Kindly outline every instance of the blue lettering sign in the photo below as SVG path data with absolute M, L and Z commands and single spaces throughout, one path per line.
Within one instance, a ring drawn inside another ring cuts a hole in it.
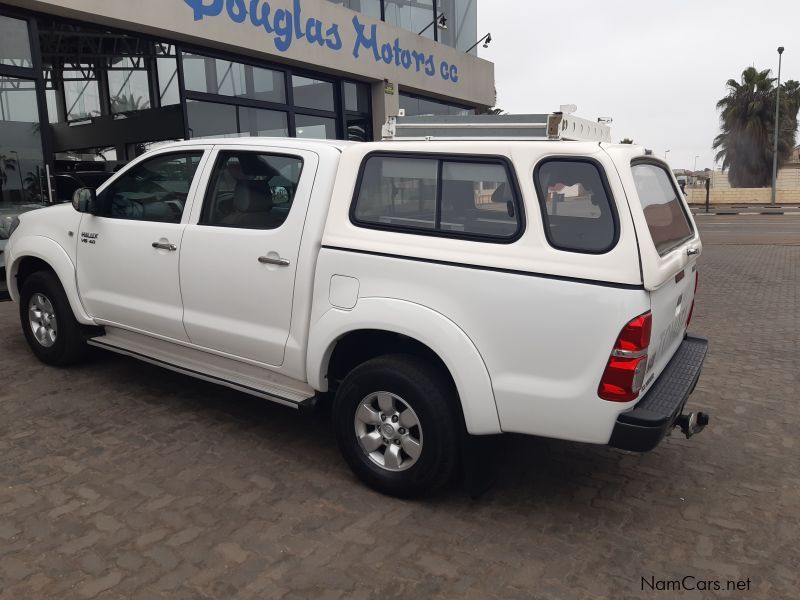
M 308 44 L 326 48 L 333 51 L 340 51 L 344 44 L 338 23 L 326 23 L 314 17 L 303 18 L 301 0 L 294 0 L 290 9 L 277 8 L 273 11 L 269 0 L 183 0 L 193 10 L 193 20 L 199 21 L 207 17 L 216 17 L 225 13 L 232 22 L 241 24 L 249 19 L 250 25 L 263 30 L 270 36 L 275 47 L 281 53 L 288 51 L 296 41 L 303 40 Z M 400 38 L 389 41 L 380 40 L 377 25 L 365 25 L 356 14 L 352 19 L 353 32 L 355 36 L 352 52 L 353 58 L 367 60 L 371 57 L 375 62 L 424 73 L 429 77 L 437 76 L 436 66 L 439 62 L 438 76 L 443 80 L 458 84 L 460 78 L 457 66 L 444 61 L 437 61 L 434 55 L 403 47 Z
M 212 0 L 207 4 L 202 0 L 184 0 L 194 11 L 194 20 L 197 21 L 201 20 L 206 16 L 218 16 L 222 11 L 224 3 L 224 0 Z

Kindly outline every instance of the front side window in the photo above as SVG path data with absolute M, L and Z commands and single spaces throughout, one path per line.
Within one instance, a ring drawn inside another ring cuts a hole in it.
M 611 197 L 597 164 L 586 160 L 550 159 L 536 167 L 534 177 L 540 199 L 546 236 L 551 246 L 561 250 L 586 253 L 605 253 L 615 245 L 617 236 L 617 221 Z
M 290 212 L 299 183 L 303 162 L 299 157 L 243 151 L 221 151 L 218 156 L 211 179 L 199 223 L 201 225 L 259 229 L 276 229 L 284 223 Z
M 396 229 L 425 230 L 439 235 L 476 237 L 510 242 L 522 228 L 518 199 L 513 187 L 509 168 L 502 160 L 489 158 L 450 158 L 398 156 L 370 156 L 365 163 L 352 215 L 355 223 Z
M 183 214 L 193 179 L 203 154 L 202 150 L 159 155 L 132 167 L 107 187 L 101 195 L 102 216 L 113 218 L 169 223 L 180 223 Z
M 651 237 L 659 254 L 663 255 L 693 237 L 693 231 L 683 208 L 678 192 L 674 186 L 670 177 L 662 167 L 649 163 L 641 163 L 632 165 L 632 172 L 637 191 Z

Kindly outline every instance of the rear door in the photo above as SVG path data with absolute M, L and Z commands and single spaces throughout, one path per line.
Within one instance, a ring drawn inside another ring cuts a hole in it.
M 297 264 L 303 229 L 318 163 L 318 155 L 310 151 L 267 146 L 217 145 L 214 152 L 202 205 L 195 210 L 184 234 L 180 259 L 180 285 L 183 301 L 183 324 L 192 343 L 230 356 L 273 366 L 282 365 L 291 322 Z
M 699 237 L 688 207 L 667 164 L 647 156 L 633 160 L 630 167 L 632 187 L 628 194 L 639 240 L 643 282 L 651 297 L 652 329 L 648 366 L 643 391 L 653 382 L 669 361 L 682 341 L 693 305 L 697 276 L 697 259 L 701 250 Z

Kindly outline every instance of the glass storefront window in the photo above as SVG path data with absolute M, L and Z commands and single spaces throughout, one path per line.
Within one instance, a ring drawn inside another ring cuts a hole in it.
M 239 137 L 236 106 L 188 100 L 186 105 L 190 138 L 210 138 Z
M 115 114 L 131 112 L 148 109 L 151 105 L 147 70 L 140 68 L 135 68 L 130 58 L 118 58 L 112 60 L 112 65 L 107 72 L 111 110 Z
M 469 109 L 439 101 L 409 95 L 401 93 L 399 98 L 400 102 L 400 108 L 404 109 L 406 116 L 421 116 L 425 115 L 448 116 L 460 116 L 475 115 L 474 109 Z
M 64 89 L 68 120 L 76 120 L 99 116 L 101 111 L 99 88 L 97 80 L 86 78 L 82 71 L 65 70 L 63 74 L 64 80 Z
M 433 0 L 384 0 L 385 20 L 386 22 L 409 31 L 416 33 L 422 32 L 435 18 L 434 11 Z M 423 37 L 434 39 L 435 26 L 430 26 L 422 33 Z
M 335 112 L 334 91 L 334 87 L 331 82 L 318 80 L 295 75 L 292 78 L 292 82 L 294 105 L 301 107 Z
M 174 45 L 160 43 L 156 43 L 156 64 L 159 88 L 159 106 L 165 106 L 180 104 L 180 94 L 177 67 L 176 49 Z
M 190 138 L 218 138 L 252 136 L 288 137 L 288 126 L 286 113 L 275 111 L 200 101 L 188 100 L 187 105 Z
M 182 57 L 186 90 L 258 100 L 283 104 L 286 100 L 284 76 L 282 72 L 193 54 L 184 53 Z
M 369 119 L 365 117 L 348 117 L 347 122 L 346 139 L 350 141 L 366 142 L 371 140 L 370 130 L 371 131 Z
M 479 39 L 477 24 L 477 0 L 438 0 L 438 11 L 446 15 L 448 28 L 444 30 L 439 30 L 438 35 L 439 41 L 451 47 L 466 51 Z M 477 56 L 477 47 L 469 52 Z
M 156 58 L 159 83 L 160 106 L 166 106 L 180 103 L 180 94 L 177 69 L 177 62 L 175 58 Z
M 343 83 L 345 99 L 345 110 L 357 112 L 369 112 L 370 100 L 370 89 L 369 84 L 348 82 Z
M 38 205 L 46 202 L 47 192 L 47 185 L 44 173 L 40 126 L 37 105 L 35 82 L 27 80 L 0 76 L 0 218 L 5 214 L 17 213 L 32 205 Z
M 339 4 L 356 11 L 379 20 L 381 19 L 381 0 L 329 0 L 334 3 Z
M 239 113 L 239 122 L 240 131 L 243 135 L 256 136 L 279 137 L 289 137 L 288 127 L 287 116 L 285 112 L 267 110 L 244 107 L 238 107 Z
M 32 68 L 32 63 L 31 50 L 28 32 L 28 25 L 26 21 L 12 18 L 4 16 L 0 16 L 0 65 L 10 65 L 19 67 Z
M 297 114 L 295 118 L 296 132 L 296 138 L 326 139 L 336 139 L 336 119 Z

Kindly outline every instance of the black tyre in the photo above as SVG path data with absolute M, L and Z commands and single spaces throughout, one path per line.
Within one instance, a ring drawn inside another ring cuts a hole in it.
M 388 355 L 367 361 L 350 372 L 337 391 L 333 408 L 333 416 L 338 444 L 347 462 L 356 475 L 369 486 L 386 494 L 407 498 L 431 494 L 448 483 L 456 471 L 459 459 L 460 437 L 464 431 L 464 423 L 452 383 L 441 370 L 416 357 L 407 355 Z
M 61 366 L 76 363 L 84 357 L 86 348 L 80 325 L 75 318 L 64 290 L 57 276 L 52 271 L 38 271 L 26 278 L 21 290 L 19 310 L 21 323 L 25 337 L 34 354 L 43 362 L 50 365 Z

